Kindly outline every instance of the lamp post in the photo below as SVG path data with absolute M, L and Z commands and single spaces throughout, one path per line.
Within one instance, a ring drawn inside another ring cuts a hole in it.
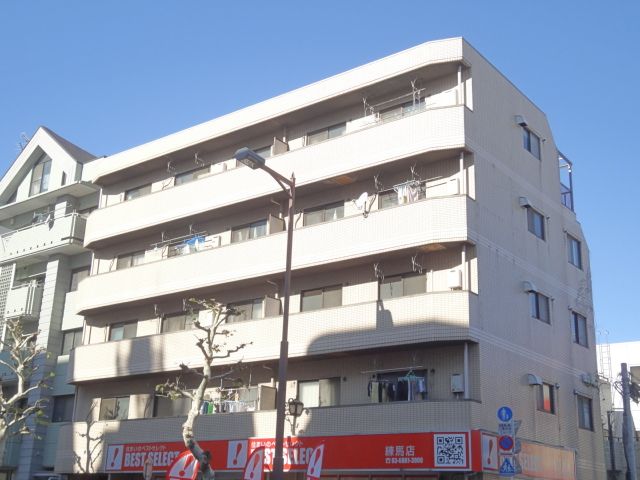
M 282 332 L 278 370 L 278 386 L 276 398 L 276 422 L 275 449 L 272 476 L 273 480 L 283 480 L 284 473 L 283 468 L 283 452 L 285 417 L 285 408 L 287 404 L 285 398 L 286 392 L 288 357 L 288 331 L 292 251 L 294 206 L 295 202 L 295 177 L 293 172 L 289 180 L 266 165 L 265 159 L 247 147 L 237 150 L 234 156 L 236 160 L 246 165 L 252 169 L 260 169 L 266 171 L 279 185 L 288 197 L 288 215 L 286 261 L 284 283 L 284 298 Z

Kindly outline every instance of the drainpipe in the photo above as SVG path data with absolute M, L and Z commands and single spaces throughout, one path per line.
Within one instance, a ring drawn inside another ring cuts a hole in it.
M 470 397 L 469 394 L 469 371 L 468 344 L 466 341 L 464 344 L 464 391 L 463 398 L 468 401 Z

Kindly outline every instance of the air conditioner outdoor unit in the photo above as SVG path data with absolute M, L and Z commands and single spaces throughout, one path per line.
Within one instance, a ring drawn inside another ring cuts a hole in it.
M 448 287 L 455 290 L 462 288 L 462 273 L 460 269 L 451 269 L 448 273 Z

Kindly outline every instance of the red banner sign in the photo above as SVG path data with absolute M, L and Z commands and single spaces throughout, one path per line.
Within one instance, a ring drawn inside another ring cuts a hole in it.
M 424 469 L 470 471 L 471 445 L 470 432 L 445 432 L 439 433 L 427 432 L 422 433 L 286 438 L 284 446 L 284 457 L 285 471 L 305 471 L 312 460 L 314 450 L 321 445 L 325 445 L 321 470 L 370 470 Z M 104 470 L 112 472 L 135 472 L 142 471 L 146 459 L 150 457 L 155 471 L 165 471 L 185 447 L 181 442 L 162 443 L 108 445 Z M 211 466 L 215 470 L 243 470 L 249 456 L 257 448 L 264 447 L 264 470 L 271 471 L 275 447 L 274 439 L 251 439 L 242 440 L 200 441 L 201 448 L 212 452 Z

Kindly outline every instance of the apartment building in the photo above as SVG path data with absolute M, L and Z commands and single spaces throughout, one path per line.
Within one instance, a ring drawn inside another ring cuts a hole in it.
M 521 423 L 517 434 L 521 474 L 532 478 L 593 479 L 605 476 L 597 383 L 591 380 L 597 371 L 588 248 L 574 210 L 571 162 L 559 152 L 544 113 L 462 38 L 429 42 L 107 158 L 91 180 L 101 188 L 99 207 L 88 218 L 83 246 L 93 251 L 91 274 L 78 285 L 76 311 L 85 318 L 82 342 L 71 351 L 67 380 L 77 389 L 73 421 L 60 429 L 55 467 L 56 473 L 118 479 L 139 476 L 148 457 L 158 477 L 181 449 L 180 429 L 188 403 L 156 396 L 154 386 L 180 374 L 179 364 L 202 365 L 192 320 L 211 321 L 207 312 L 189 308 L 189 298 L 214 298 L 241 311 L 228 325 L 234 334 L 229 343 L 252 343 L 216 365 L 221 373 L 233 365 L 234 373 L 210 386 L 206 405 L 196 424 L 196 435 L 212 453 L 218 478 L 239 478 L 248 453 L 259 445 L 267 446 L 267 471 L 271 466 L 276 414 L 275 401 L 287 229 L 294 228 L 288 378 L 285 398 L 298 398 L 307 408 L 299 418 L 288 417 L 286 451 L 287 479 L 304 474 L 312 447 L 325 443 L 323 474 L 331 477 L 452 478 L 471 473 L 488 478 L 496 476 L 503 460 L 498 451 L 498 408 L 508 405 Z M 287 225 L 287 197 L 268 174 L 239 165 L 233 152 L 247 146 L 265 158 L 268 166 L 288 178 L 294 172 L 297 186 L 294 225 Z M 180 380 L 188 387 L 197 381 L 186 374 Z
M 44 127 L 40 127 L 23 149 L 0 182 L 0 335 L 5 336 L 6 320 L 20 319 L 26 332 L 39 331 L 36 344 L 50 353 L 49 359 L 42 356 L 36 360 L 39 368 L 33 381 L 45 379 L 52 372 L 55 376 L 48 382 L 51 388 L 33 392 L 29 399 L 30 404 L 39 398 L 48 399 L 48 425 L 31 423 L 36 435 L 10 437 L 0 449 L 0 478 L 47 478 L 53 474 L 58 433 L 61 425 L 72 420 L 75 387 L 66 383 L 69 354 L 74 345 L 80 345 L 83 328 L 83 318 L 75 313 L 75 299 L 78 282 L 89 273 L 91 254 L 83 246 L 87 215 L 98 203 L 98 189 L 85 179 L 94 176 L 95 157 Z M 15 374 L 7 367 L 0 366 L 0 385 L 6 397 L 16 388 Z M 8 350 L 0 353 L 7 360 Z

